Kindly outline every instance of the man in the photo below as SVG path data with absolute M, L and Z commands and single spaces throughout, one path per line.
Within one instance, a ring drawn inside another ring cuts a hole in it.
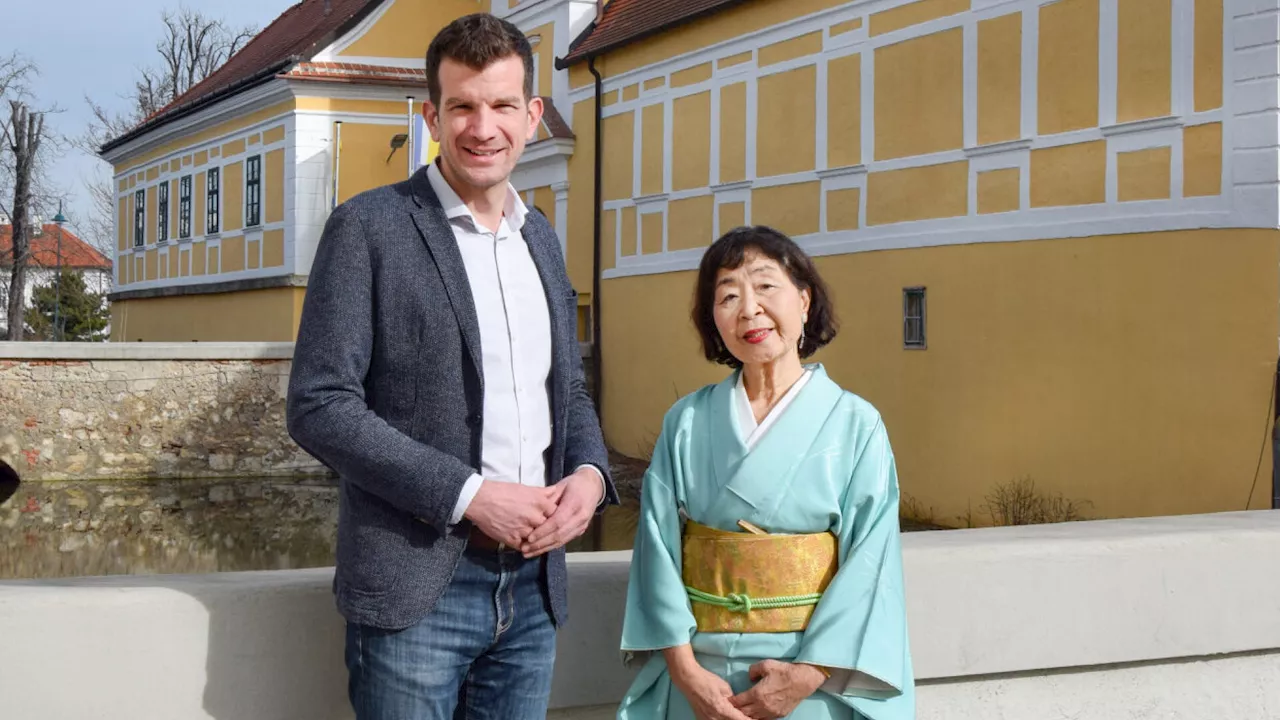
M 457 19 L 434 38 L 426 56 L 429 98 L 423 113 L 441 157 L 409 180 L 363 193 L 333 210 L 312 267 L 295 353 L 289 393 L 288 428 L 298 444 L 338 472 L 342 482 L 334 594 L 347 624 L 346 655 L 350 698 L 358 720 L 545 719 L 554 654 L 555 630 L 566 618 L 565 544 L 584 532 L 595 510 L 618 500 L 608 476 L 606 449 L 585 385 L 576 337 L 576 295 L 568 281 L 555 232 L 543 216 L 527 211 L 508 179 L 542 115 L 541 99 L 532 96 L 531 46 L 516 27 L 485 13 Z

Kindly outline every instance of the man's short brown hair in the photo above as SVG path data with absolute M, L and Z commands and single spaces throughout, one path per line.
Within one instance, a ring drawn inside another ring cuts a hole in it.
M 531 98 L 533 90 L 533 63 L 531 46 L 524 34 L 514 24 L 487 13 L 476 13 L 458 18 L 441 30 L 433 39 L 426 54 L 425 65 L 430 102 L 438 107 L 441 100 L 439 70 L 443 59 L 448 58 L 479 71 L 496 61 L 515 55 L 521 59 L 524 69 L 524 95 L 526 100 Z

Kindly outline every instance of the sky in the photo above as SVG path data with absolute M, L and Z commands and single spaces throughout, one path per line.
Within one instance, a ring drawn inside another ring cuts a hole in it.
M 128 93 L 140 67 L 155 65 L 159 57 L 154 47 L 163 30 L 161 12 L 180 8 L 180 0 L 131 0 L 117 3 L 98 0 L 36 0 L 32 2 L 5 2 L 4 24 L 7 29 L 0 37 L 0 56 L 17 51 L 41 71 L 32 86 L 35 108 L 55 106 L 62 111 L 47 117 L 46 124 L 56 133 L 79 137 L 93 118 L 84 99 L 86 95 L 113 111 L 126 111 L 129 102 L 121 97 Z M 110 166 L 100 159 L 69 147 L 51 168 L 51 182 L 72 198 L 65 212 L 71 222 L 67 226 L 78 235 L 92 207 L 85 182 L 110 177 Z M 262 29 L 296 0 L 185 0 L 185 5 L 236 27 L 251 25 Z

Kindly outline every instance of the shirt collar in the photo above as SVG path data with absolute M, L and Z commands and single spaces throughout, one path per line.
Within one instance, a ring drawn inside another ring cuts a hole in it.
M 438 166 L 439 159 L 429 164 L 427 173 L 428 179 L 442 206 L 446 215 L 451 221 L 464 218 L 468 219 L 476 229 L 480 227 L 471 211 L 447 182 Z M 512 185 L 507 181 L 506 188 L 507 192 L 504 204 L 503 218 L 511 231 L 518 232 L 522 229 L 528 210 Z

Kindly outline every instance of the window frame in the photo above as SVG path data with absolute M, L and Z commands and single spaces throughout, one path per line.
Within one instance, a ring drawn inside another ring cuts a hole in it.
M 261 203 L 262 199 L 262 156 L 258 154 L 245 158 L 244 221 L 246 229 L 258 227 L 262 225 Z
M 169 196 L 170 184 L 167 180 L 158 184 L 157 189 L 157 244 L 167 243 L 169 238 L 169 206 L 170 198 Z
M 140 188 L 134 191 L 134 229 L 133 248 L 145 247 L 145 224 L 146 192 L 145 188 Z
M 206 216 L 205 235 L 218 235 L 221 230 L 221 215 L 220 196 L 221 180 L 220 167 L 213 167 L 206 170 Z
M 909 350 L 920 350 L 927 349 L 927 288 L 923 286 L 903 287 L 903 348 Z M 911 303 L 918 297 L 918 314 Z
M 193 175 L 189 174 L 179 178 L 179 216 L 178 239 L 187 239 L 191 237 L 193 179 Z

